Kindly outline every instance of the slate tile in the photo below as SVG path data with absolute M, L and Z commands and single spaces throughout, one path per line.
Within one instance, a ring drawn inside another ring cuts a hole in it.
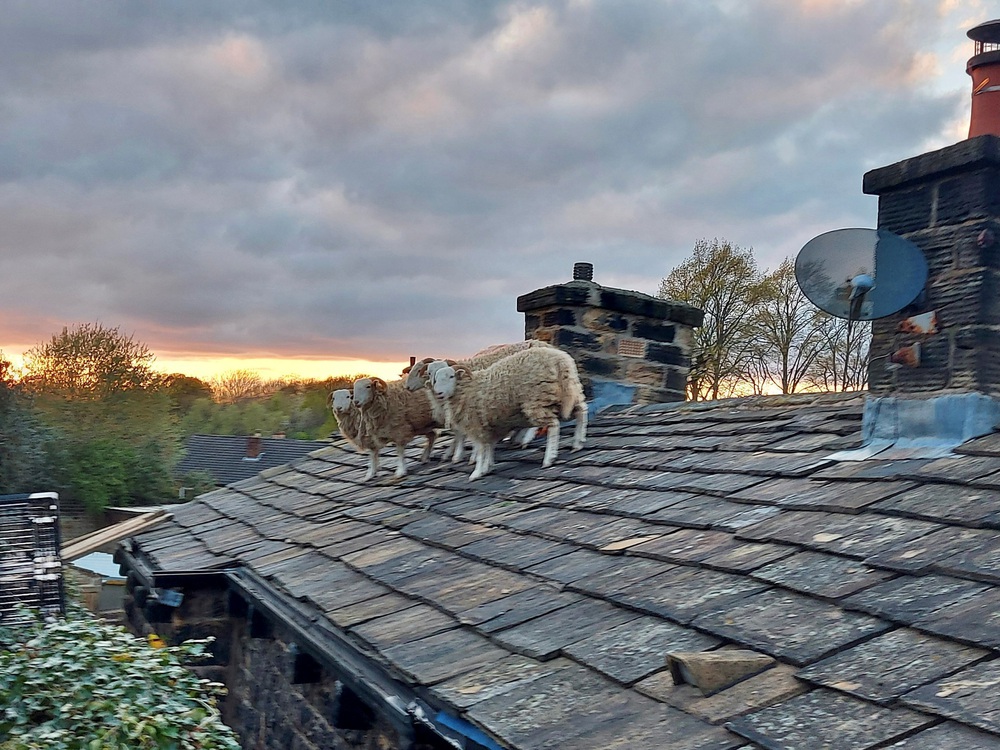
M 988 656 L 990 652 L 926 635 L 909 628 L 903 628 L 882 635 L 836 654 L 799 671 L 797 677 L 880 704 L 887 704 L 913 689 L 955 672 Z
M 731 640 L 800 666 L 819 659 L 887 629 L 887 624 L 871 616 L 843 611 L 834 605 L 791 592 L 769 591 L 741 601 L 727 609 L 702 615 L 694 619 L 694 625 L 719 637 Z
M 908 735 L 934 723 L 934 719 L 909 710 L 884 708 L 849 696 L 822 689 L 818 689 L 729 722 L 726 727 L 769 750 L 847 750 L 866 750 Z
M 846 598 L 842 604 L 853 609 L 858 609 L 891 621 L 910 625 L 919 620 L 933 617 L 937 612 L 945 611 L 954 605 L 989 590 L 990 586 L 945 576 L 930 575 L 918 577 L 905 576 L 879 584 Z
M 988 456 L 964 456 L 960 458 L 951 457 L 934 460 L 916 469 L 912 475 L 923 480 L 949 482 L 959 484 L 964 484 L 974 480 L 1000 471 L 1000 457 Z
M 888 746 L 887 750 L 941 750 L 954 748 L 956 750 L 1000 750 L 1000 736 L 985 733 L 954 722 L 947 721 L 943 723 L 924 730 L 917 734 Z
M 714 553 L 730 550 L 742 543 L 736 541 L 732 533 L 709 530 L 682 529 L 632 547 L 629 552 L 638 556 L 646 556 L 669 562 L 686 563 L 695 563 Z
M 447 611 L 454 613 L 468 608 L 500 599 L 531 587 L 535 583 L 531 579 L 503 570 L 486 570 L 476 574 L 453 572 L 446 577 L 436 573 L 423 577 L 417 582 L 412 577 L 398 583 L 400 590 L 423 599 Z
M 337 626 L 343 628 L 347 628 L 381 616 L 394 613 L 413 606 L 417 602 L 404 596 L 391 592 L 383 595 L 357 602 L 326 612 L 327 618 Z
M 707 567 L 731 572 L 748 573 L 763 566 L 786 558 L 795 553 L 796 548 L 785 545 L 749 542 L 743 542 L 713 552 L 702 559 L 701 564 Z
M 465 522 L 446 516 L 435 514 L 429 514 L 408 524 L 400 529 L 401 533 L 408 537 L 435 544 L 452 549 L 501 533 L 498 529 L 482 524 Z
M 601 572 L 586 576 L 566 585 L 567 589 L 606 599 L 635 585 L 640 585 L 642 581 L 676 568 L 677 566 L 659 561 L 627 555 L 618 559 L 618 564 Z
M 593 499 L 602 501 L 601 507 L 610 512 L 625 516 L 645 517 L 663 508 L 691 497 L 689 493 L 627 489 L 605 489 L 595 495 Z
M 318 547 L 322 553 L 333 558 L 343 558 L 350 554 L 365 551 L 400 539 L 398 532 L 383 529 L 376 527 L 376 530 L 367 534 L 328 544 L 323 544 Z
M 529 684 L 539 679 L 553 674 L 572 665 L 567 659 L 557 659 L 547 662 L 542 662 L 518 655 L 509 655 L 501 659 L 486 663 L 466 672 L 438 683 L 429 689 L 431 694 L 462 711 L 466 710 L 477 703 L 505 694 Z
M 583 597 L 572 593 L 559 591 L 550 586 L 540 585 L 498 599 L 459 610 L 455 615 L 461 623 L 473 626 L 484 633 L 491 633 L 511 627 L 578 602 L 583 601 Z
M 563 543 L 531 536 L 507 532 L 502 534 L 473 542 L 460 548 L 461 553 L 489 563 L 515 569 L 524 569 L 576 551 L 576 547 Z
M 586 577 L 617 567 L 621 564 L 617 556 L 604 554 L 584 549 L 579 549 L 573 552 L 528 567 L 526 571 L 564 584 L 569 584 Z
M 917 628 L 972 644 L 1000 648 L 1000 589 L 992 588 L 987 591 L 972 596 L 960 603 L 954 604 L 927 617 L 918 620 L 913 624 Z
M 627 712 L 602 723 L 593 729 L 573 739 L 571 745 L 574 750 L 664 750 L 733 750 L 743 744 L 740 738 L 718 727 L 713 727 L 671 707 L 659 704 L 638 696 L 630 702 Z
M 835 463 L 813 474 L 811 479 L 818 480 L 861 480 L 865 479 L 880 480 L 891 480 L 913 476 L 917 469 L 931 462 L 934 459 L 911 459 L 881 460 L 875 458 L 862 461 L 847 461 Z
M 936 524 L 916 520 L 868 515 L 856 516 L 836 513 L 797 511 L 785 511 L 774 518 L 738 531 L 736 537 L 754 541 L 781 541 L 861 559 L 880 551 L 886 547 L 920 537 L 942 528 Z
M 458 629 L 438 633 L 424 638 L 399 644 L 382 649 L 382 654 L 397 668 L 417 683 L 423 685 L 430 685 L 482 667 L 496 663 L 509 656 L 508 652 L 496 646 L 486 638 L 466 630 Z
M 714 520 L 713 528 L 726 531 L 735 532 L 741 529 L 761 522 L 777 515 L 780 511 L 777 507 L 769 506 L 742 506 L 731 514 Z
M 813 480 L 808 478 L 797 479 L 781 478 L 772 478 L 767 481 L 758 483 L 753 486 L 734 493 L 729 496 L 729 500 L 779 505 L 784 505 L 791 501 L 795 496 L 810 492 L 817 483 Z
M 699 474 L 693 472 L 685 475 L 682 481 L 677 482 L 672 485 L 678 489 L 701 494 L 724 496 L 741 491 L 765 481 L 761 476 L 735 473 Z
M 609 720 L 624 716 L 639 716 L 642 708 L 634 703 L 628 690 L 615 685 L 586 668 L 572 665 L 504 693 L 476 703 L 467 710 L 467 717 L 500 739 L 503 744 L 515 748 L 577 748 L 577 738 L 594 731 Z
M 1000 659 L 975 665 L 932 684 L 920 688 L 903 696 L 900 701 L 906 705 L 960 722 L 995 734 L 1000 733 L 1000 712 L 996 698 L 1000 692 Z
M 739 606 L 767 589 L 766 585 L 740 576 L 709 570 L 677 566 L 657 576 L 643 580 L 640 584 L 610 595 L 611 599 L 627 606 L 686 625 L 702 613 Z
M 645 520 L 660 522 L 693 528 L 709 529 L 746 510 L 745 506 L 717 498 L 704 495 L 691 495 L 689 498 L 663 508 L 647 516 Z
M 967 441 L 956 449 L 957 453 L 968 455 L 978 455 L 1000 457 L 1000 433 L 994 432 L 987 435 Z
M 917 486 L 914 482 L 872 482 L 860 481 L 848 483 L 842 482 L 818 482 L 812 481 L 811 487 L 786 498 L 777 504 L 787 508 L 849 513 L 856 513 L 880 501 Z
M 570 644 L 562 650 L 564 654 L 622 684 L 629 685 L 666 667 L 666 654 L 670 651 L 699 651 L 712 649 L 720 645 L 720 641 L 697 631 L 653 617 L 641 616 L 609 630 L 604 630 Z
M 452 618 L 425 604 L 416 604 L 410 607 L 361 623 L 350 628 L 350 632 L 380 650 L 396 645 L 422 639 L 422 638 L 459 627 L 458 623 Z
M 840 599 L 893 577 L 892 573 L 873 569 L 858 561 L 820 552 L 803 551 L 754 570 L 753 577 L 787 588 L 827 599 Z
M 1000 584 L 1000 532 L 983 530 L 975 533 L 976 544 L 972 546 L 963 545 L 952 556 L 936 562 L 935 568 L 942 573 Z
M 325 580 L 320 581 L 318 585 L 311 588 L 308 592 L 308 599 L 325 612 L 331 610 L 383 596 L 392 592 L 387 588 L 363 576 L 359 576 L 359 580 L 337 585 L 331 585 Z
M 883 513 L 890 513 L 920 519 L 974 526 L 989 524 L 995 525 L 1000 514 L 1000 492 L 993 490 L 944 484 L 928 483 L 875 503 L 871 508 Z
M 713 724 L 718 724 L 776 703 L 782 702 L 811 689 L 808 683 L 795 678 L 796 667 L 780 664 L 739 682 L 732 686 L 707 697 L 696 687 L 687 684 L 675 685 L 669 671 L 657 673 L 635 684 L 634 689 L 643 694 L 666 703 Z
M 552 658 L 571 643 L 615 627 L 638 617 L 636 613 L 626 611 L 599 600 L 587 599 L 553 611 L 494 634 L 493 638 L 499 644 L 516 653 L 544 661 Z
M 947 572 L 944 562 L 960 552 L 971 550 L 981 545 L 994 545 L 1000 549 L 1000 535 L 995 531 L 971 529 L 959 527 L 944 527 L 939 530 L 926 535 L 891 545 L 866 558 L 865 562 L 874 566 L 907 573 L 919 573 L 935 569 L 939 572 Z

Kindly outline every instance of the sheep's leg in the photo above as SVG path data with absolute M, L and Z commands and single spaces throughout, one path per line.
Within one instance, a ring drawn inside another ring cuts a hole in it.
M 558 419 L 553 419 L 553 423 L 549 425 L 546 442 L 546 447 L 542 464 L 542 468 L 547 468 L 553 464 L 558 454 L 560 431 L 560 424 Z
M 576 423 L 573 437 L 572 450 L 576 451 L 582 447 L 586 440 L 586 434 L 588 422 L 588 408 L 586 403 L 581 401 L 574 409 Z
M 452 460 L 456 449 L 456 441 L 453 439 L 449 446 L 445 450 L 442 455 L 440 459 L 442 463 L 447 462 Z
M 474 444 L 474 451 L 476 459 L 476 468 L 469 477 L 469 481 L 477 480 L 489 472 L 491 468 L 491 446 L 477 441 Z
M 375 477 L 379 469 L 379 463 L 378 450 L 368 451 L 369 455 L 369 463 L 368 470 L 364 478 L 364 481 L 368 481 Z
M 427 440 L 424 450 L 421 455 L 420 462 L 425 464 L 429 459 L 430 455 L 437 436 L 435 431 L 432 431 L 425 436 Z
M 521 434 L 520 446 L 523 448 L 527 446 L 535 437 L 537 433 L 537 429 L 535 427 L 531 427 L 524 430 Z
M 460 463 L 465 453 L 465 435 L 460 429 L 453 429 L 454 439 L 453 441 L 454 449 L 451 459 L 452 463 Z
M 397 468 L 395 474 L 395 478 L 400 478 L 405 477 L 407 473 L 405 459 L 405 444 L 400 443 L 396 443 L 397 451 Z

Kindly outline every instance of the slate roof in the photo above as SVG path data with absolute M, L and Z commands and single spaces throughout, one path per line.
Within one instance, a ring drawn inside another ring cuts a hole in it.
M 338 446 L 211 493 L 177 510 L 172 521 L 137 539 L 139 554 L 159 570 L 248 569 L 345 636 L 390 676 L 512 748 L 670 748 L 674 750 L 746 748 L 1000 748 L 1000 433 L 967 442 L 956 459 L 837 462 L 830 455 L 859 445 L 863 396 L 746 399 L 711 403 L 615 408 L 593 418 L 585 450 L 561 453 L 555 466 L 541 470 L 541 439 L 526 449 L 500 448 L 496 474 L 469 484 L 467 468 L 426 464 L 400 483 L 362 484 L 365 459 Z M 777 665 L 711 696 L 672 681 L 665 654 L 745 647 L 777 658 Z
M 316 450 L 330 445 L 325 441 L 308 441 L 283 438 L 260 437 L 260 454 L 255 458 L 247 458 L 248 436 L 196 435 L 189 437 L 185 442 L 185 454 L 179 462 L 174 472 L 178 477 L 197 471 L 209 472 L 215 479 L 217 484 L 223 485 L 250 478 L 267 469 L 288 464 Z

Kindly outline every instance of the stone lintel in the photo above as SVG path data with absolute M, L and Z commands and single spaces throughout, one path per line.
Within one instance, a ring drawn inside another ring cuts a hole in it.
M 868 171 L 863 178 L 863 193 L 871 195 L 881 195 L 913 183 L 923 182 L 957 172 L 966 172 L 991 167 L 1000 170 L 1000 136 L 984 135 L 962 141 L 954 145 L 906 159 L 891 165 Z

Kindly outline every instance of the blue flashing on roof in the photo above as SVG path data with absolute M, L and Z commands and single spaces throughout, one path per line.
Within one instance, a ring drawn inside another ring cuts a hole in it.
M 637 385 L 613 381 L 602 381 L 594 379 L 591 383 L 593 397 L 589 403 L 589 409 L 592 414 L 596 414 L 606 407 L 617 405 L 632 405 L 634 401 L 634 395 L 637 389 Z
M 475 742 L 480 745 L 489 750 L 503 750 L 503 748 L 483 732 L 464 719 L 451 715 L 441 711 L 435 717 L 435 722 L 448 728 Z

